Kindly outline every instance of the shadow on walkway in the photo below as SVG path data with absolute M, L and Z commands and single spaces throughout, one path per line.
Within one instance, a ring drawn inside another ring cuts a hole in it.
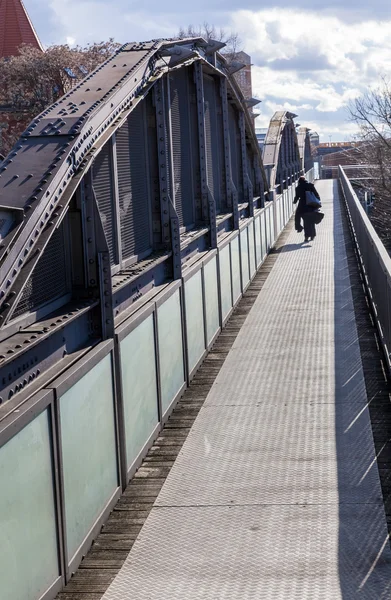
M 334 181 L 334 242 L 335 252 L 334 273 L 335 295 L 334 321 L 335 333 L 335 428 L 337 455 L 339 506 L 338 564 L 341 595 L 343 600 L 363 599 L 384 600 L 391 598 L 391 583 L 390 576 L 391 554 L 374 446 L 360 351 L 347 257 L 345 249 L 346 236 L 350 236 L 343 219 L 343 200 L 338 201 L 338 182 Z

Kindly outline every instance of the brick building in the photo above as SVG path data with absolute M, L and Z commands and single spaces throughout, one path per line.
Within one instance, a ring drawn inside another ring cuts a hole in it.
M 22 0 L 0 0 L 0 60 L 15 56 L 19 54 L 19 49 L 22 44 L 28 44 L 43 52 L 43 48 L 32 24 Z M 1 150 L 3 143 L 3 136 L 2 131 L 6 127 L 10 130 L 15 127 L 18 121 L 18 116 L 15 112 L 12 106 L 7 105 L 1 97 L 1 89 L 0 92 L 0 155 L 2 154 Z

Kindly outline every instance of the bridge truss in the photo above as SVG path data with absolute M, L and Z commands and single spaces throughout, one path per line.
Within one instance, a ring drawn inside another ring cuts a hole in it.
M 281 231 L 292 213 L 293 184 L 310 164 L 300 159 L 299 144 L 291 113 L 276 113 L 271 123 L 264 153 L 265 169 L 247 105 L 233 75 L 234 69 L 219 52 L 222 43 L 196 38 L 127 44 L 31 123 L 0 167 L 0 467 L 11 495 L 3 498 L 18 519 L 36 505 L 37 517 L 29 542 L 15 540 L 16 555 L 0 564 L 0 590 L 11 600 L 17 580 L 22 598 L 50 598 L 67 581 L 143 456 Z M 11 482 L 26 475 L 25 468 L 33 471 L 28 510 L 20 496 L 12 497 Z M 27 556 L 33 577 L 28 597 L 23 581 L 12 579 L 12 564 L 24 565 Z M 18 456 L 17 466 L 11 469 L 10 452 Z M 38 543 L 42 551 L 35 564 L 34 549 Z M 36 459 L 29 463 L 33 446 Z

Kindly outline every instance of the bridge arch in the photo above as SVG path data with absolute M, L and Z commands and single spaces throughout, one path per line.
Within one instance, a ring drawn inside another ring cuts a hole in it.
M 231 215 L 227 229 L 237 227 L 242 206 L 250 217 L 256 208 L 262 206 L 268 188 L 260 154 L 244 99 L 222 55 L 217 52 L 221 45 L 198 39 L 126 44 L 111 58 L 89 75 L 71 91 L 33 121 L 2 165 L 0 183 L 4 221 L 0 254 L 0 310 L 1 328 L 7 335 L 15 330 L 11 322 L 26 313 L 31 312 L 24 324 L 38 312 L 41 316 L 55 307 L 83 283 L 95 297 L 99 278 L 94 253 L 107 251 L 113 276 L 156 254 L 173 253 L 173 274 L 181 271 L 180 246 L 186 245 L 185 232 L 207 230 L 199 247 L 216 247 L 218 233 L 216 227 L 221 215 Z M 69 273 L 58 281 L 58 271 L 48 264 L 47 255 L 52 255 L 55 247 L 61 265 L 69 267 Z M 92 239 L 88 231 L 95 209 L 101 220 Z M 51 282 L 51 295 L 47 298 L 40 283 L 43 279 Z M 83 247 L 74 248 L 78 237 L 83 239 Z M 69 245 L 78 259 L 69 257 Z M 80 257 L 86 263 L 82 272 Z
M 263 160 L 265 167 L 269 173 L 269 184 L 271 188 L 275 188 L 279 194 L 294 181 L 301 172 L 301 166 L 297 134 L 294 122 L 296 115 L 288 111 L 277 111 L 272 118 L 268 130 L 265 140 L 263 152 Z
M 306 127 L 300 127 L 298 130 L 298 142 L 302 173 L 306 173 L 314 167 L 314 161 L 311 148 L 310 133 L 310 129 Z

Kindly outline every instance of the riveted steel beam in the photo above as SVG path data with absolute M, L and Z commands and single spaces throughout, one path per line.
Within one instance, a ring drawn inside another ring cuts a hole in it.
M 204 100 L 202 64 L 199 62 L 194 63 L 194 76 L 196 87 L 197 114 L 198 124 L 198 137 L 200 161 L 201 181 L 202 213 L 203 220 L 207 221 L 208 209 L 207 169 L 206 158 L 205 129 Z
M 170 230 L 170 191 L 169 186 L 170 182 L 169 175 L 169 166 L 170 162 L 168 150 L 165 99 L 165 80 L 161 79 L 157 80 L 153 88 L 153 99 L 156 113 L 157 150 L 158 158 L 160 202 L 161 214 L 162 236 L 162 241 L 167 248 L 169 247 L 171 235 Z
M 231 165 L 230 156 L 229 124 L 228 111 L 227 84 L 227 79 L 224 77 L 220 77 L 220 91 L 222 102 L 223 137 L 224 149 L 225 179 L 225 185 L 228 208 L 233 212 L 233 223 L 234 229 L 237 229 L 239 224 L 238 205 L 238 199 L 236 190 L 232 183 Z
M 254 212 L 253 199 L 253 187 L 248 174 L 247 161 L 246 138 L 245 120 L 243 111 L 239 111 L 239 124 L 240 138 L 241 156 L 243 179 L 243 189 L 245 198 L 249 204 L 249 216 L 253 216 Z

